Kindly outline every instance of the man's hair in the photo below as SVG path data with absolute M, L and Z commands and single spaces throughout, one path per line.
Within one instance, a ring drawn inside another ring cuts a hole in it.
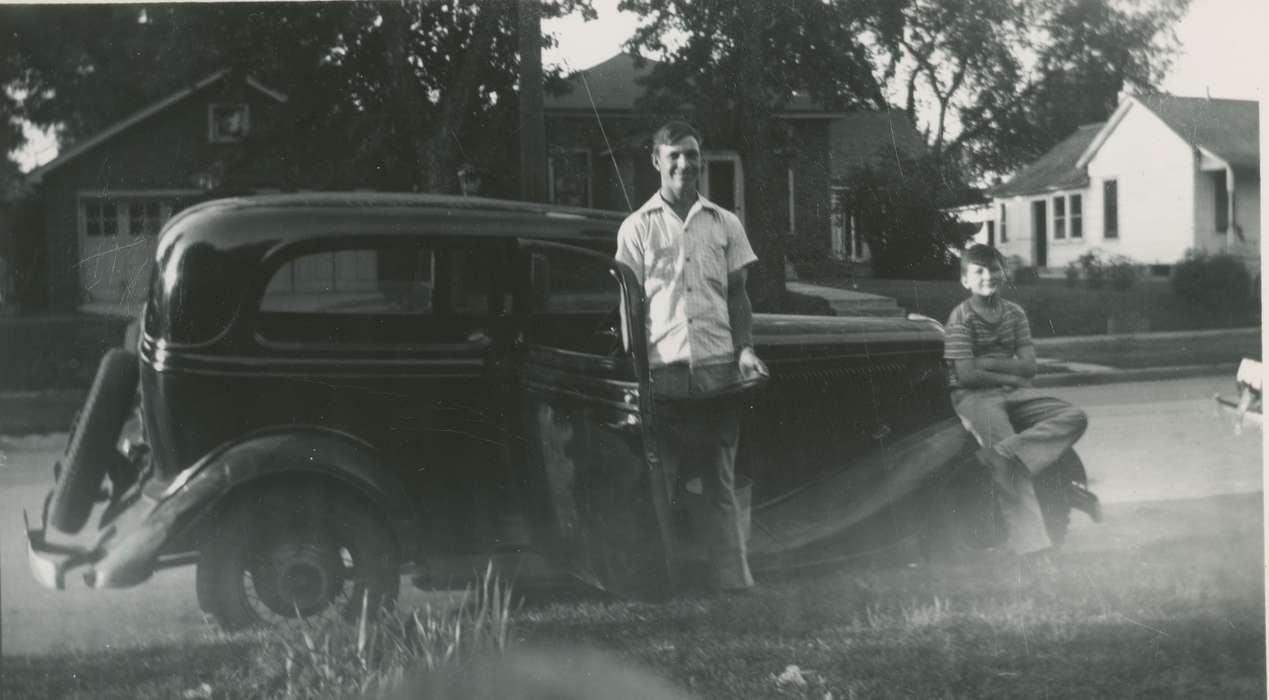
M 681 121 L 669 121 L 660 127 L 652 136 L 651 150 L 654 154 L 658 152 L 659 145 L 671 145 L 686 137 L 695 137 L 700 144 L 701 138 L 698 132 L 688 123 Z
M 960 257 L 960 271 L 962 275 L 966 272 L 969 264 L 975 264 L 986 267 L 996 266 L 1004 268 L 1003 256 L 996 249 L 984 244 L 975 244 L 964 251 Z

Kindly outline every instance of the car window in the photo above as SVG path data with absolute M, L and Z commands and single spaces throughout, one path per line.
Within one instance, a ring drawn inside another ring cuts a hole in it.
M 615 309 L 620 301 L 621 293 L 609 266 L 589 255 L 559 250 L 535 251 L 532 277 L 536 300 L 535 308 L 540 312 L 584 315 L 596 312 L 606 312 Z
M 382 245 L 350 249 L 304 253 L 284 262 L 271 277 L 262 296 L 256 326 L 257 333 L 264 341 L 375 345 L 431 343 L 468 343 L 488 340 L 486 319 L 491 311 L 498 257 L 493 250 L 414 244 Z
M 269 281 L 261 305 L 261 312 L 407 313 L 427 313 L 431 311 L 435 274 L 435 253 L 431 250 L 420 248 L 372 248 L 313 253 L 301 256 L 282 265 Z
M 610 261 L 580 252 L 558 249 L 546 249 L 533 252 L 531 261 L 532 319 L 529 335 L 531 342 L 539 346 L 597 355 L 612 355 L 615 349 L 614 343 L 620 343 L 620 311 L 622 294 L 619 283 L 613 274 Z

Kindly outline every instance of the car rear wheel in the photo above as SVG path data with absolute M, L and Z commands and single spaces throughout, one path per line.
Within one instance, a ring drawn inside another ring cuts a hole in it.
M 931 486 L 920 541 L 921 551 L 927 560 L 955 561 L 971 557 L 974 551 L 1004 545 L 1007 536 L 1004 521 L 993 493 L 993 485 L 985 470 L 971 457 L 967 456 L 949 477 Z M 1033 484 L 1050 540 L 1054 547 L 1062 546 L 1068 534 L 1072 508 L 1068 499 L 1066 485 L 1073 482 L 1086 487 L 1087 477 L 1083 463 L 1073 450 L 1068 450 L 1058 461 L 1035 477 Z
M 248 495 L 235 501 L 206 533 L 197 566 L 196 585 L 200 607 L 227 630 L 280 625 L 296 620 L 335 617 L 354 620 L 361 612 L 364 595 L 371 615 L 395 601 L 399 587 L 399 563 L 393 534 L 367 506 L 324 489 L 309 489 L 302 491 L 276 489 L 260 495 Z
M 79 532 L 87 521 L 106 473 L 110 471 L 127 471 L 126 458 L 117 451 L 115 444 L 133 406 L 139 375 L 137 354 L 119 349 L 110 349 L 102 359 L 90 390 L 74 424 L 49 505 L 49 525 L 70 535 Z

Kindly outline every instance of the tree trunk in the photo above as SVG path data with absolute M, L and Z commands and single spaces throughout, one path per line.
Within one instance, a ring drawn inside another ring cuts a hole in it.
M 519 95 L 520 191 L 521 199 L 534 202 L 546 202 L 547 198 L 543 81 L 541 58 L 541 30 L 540 23 L 541 9 L 539 0 L 518 0 L 518 37 L 520 61 L 519 80 L 520 86 Z
M 458 193 L 460 189 L 457 176 L 459 165 L 457 146 L 459 137 L 476 98 L 482 72 L 489 64 L 494 33 L 497 29 L 503 7 L 499 3 L 488 2 L 477 5 L 477 13 L 472 22 L 466 47 L 459 68 L 442 94 L 438 107 L 440 116 L 428 134 L 428 154 L 425 184 L 425 191 L 443 193 Z
M 402 144 L 404 152 L 410 154 L 408 171 L 405 175 L 407 182 L 398 183 L 417 190 L 423 182 L 430 160 L 423 130 L 424 101 L 413 69 L 409 61 L 409 31 L 410 19 L 400 1 L 382 4 L 385 60 L 387 64 L 391 89 L 391 104 L 390 127 L 393 137 L 407 142 Z
M 773 311 L 786 309 L 785 260 L 781 226 L 773 206 L 776 195 L 773 176 L 777 163 L 771 147 L 771 108 L 764 90 L 763 69 L 766 63 L 766 33 L 769 9 L 765 0 L 750 0 L 744 3 L 739 11 L 741 26 L 739 80 L 737 86 L 737 120 L 742 126 L 746 230 L 759 260 L 752 269 L 748 289 L 756 309 Z

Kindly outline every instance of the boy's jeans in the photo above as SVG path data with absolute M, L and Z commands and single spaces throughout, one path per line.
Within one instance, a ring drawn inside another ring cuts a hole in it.
M 1009 532 L 1007 547 L 1016 553 L 1023 554 L 1048 548 L 1051 544 L 1030 476 L 1038 473 L 1051 465 L 1082 436 L 1087 426 L 1087 417 L 1082 410 L 1062 400 L 1042 395 L 1028 388 L 999 387 L 987 389 L 954 389 L 951 395 L 953 406 L 964 425 L 984 447 L 993 447 L 1006 456 L 1015 457 L 1027 468 L 1027 475 L 991 475 L 997 480 L 1013 478 L 1017 496 L 1000 492 L 1001 510 Z

